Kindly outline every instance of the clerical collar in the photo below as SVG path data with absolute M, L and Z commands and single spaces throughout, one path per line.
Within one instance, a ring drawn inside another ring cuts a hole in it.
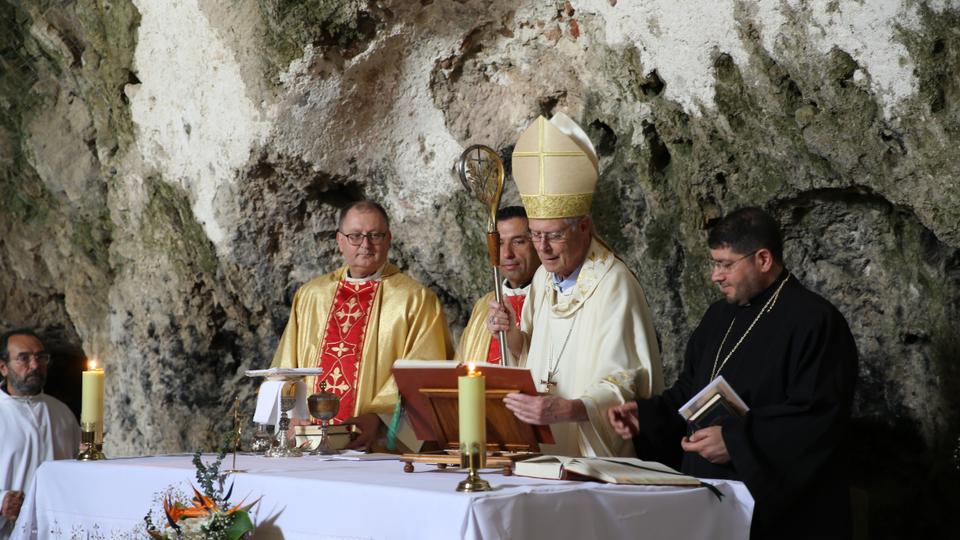
M 577 279 L 583 267 L 583 262 L 565 279 L 559 280 L 556 273 L 551 273 L 554 287 L 560 294 L 564 294 L 575 285 L 576 285 Z
M 736 307 L 743 308 L 748 308 L 752 306 L 766 302 L 773 293 L 778 289 L 781 282 L 787 278 L 790 274 L 788 270 L 784 267 L 779 275 L 767 288 L 748 300 L 748 302 Z
M 345 273 L 345 280 L 351 283 L 362 283 L 370 281 L 380 280 L 382 276 L 386 263 L 385 263 L 374 273 L 368 276 L 361 278 L 355 278 L 350 276 L 350 272 L 349 267 Z
M 519 287 L 515 288 L 511 287 L 508 280 L 504 279 L 502 283 L 502 290 L 504 295 L 509 296 L 525 296 L 528 294 L 532 280 L 526 282 Z

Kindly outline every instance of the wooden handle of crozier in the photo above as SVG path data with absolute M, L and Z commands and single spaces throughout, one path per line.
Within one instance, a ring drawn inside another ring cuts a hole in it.
M 487 247 L 489 260 L 492 266 L 499 266 L 500 262 L 499 249 L 500 238 L 498 232 L 487 232 Z

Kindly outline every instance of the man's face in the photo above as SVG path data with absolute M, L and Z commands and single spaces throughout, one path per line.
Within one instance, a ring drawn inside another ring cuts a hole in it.
M 385 220 L 376 210 L 352 209 L 346 215 L 336 237 L 339 249 L 350 269 L 351 276 L 357 278 L 369 276 L 376 272 L 386 261 L 390 246 L 391 236 Z M 359 245 L 352 245 L 346 236 L 355 233 L 363 234 L 382 233 L 387 234 L 380 243 L 376 244 L 368 237 L 364 237 Z
M 500 236 L 500 268 L 504 278 L 506 278 L 512 287 L 518 287 L 530 281 L 540 264 L 533 242 L 529 238 L 528 220 L 521 218 L 512 218 L 497 222 L 497 230 Z
M 0 362 L 0 372 L 7 381 L 7 390 L 12 395 L 18 396 L 35 395 L 40 393 L 45 384 L 47 373 L 48 364 L 38 359 L 35 355 L 45 352 L 43 345 L 37 338 L 29 335 L 14 335 L 9 338 L 7 349 L 8 356 L 6 361 Z M 18 360 L 22 354 L 27 356 L 27 362 L 23 363 Z
M 710 256 L 714 263 L 711 275 L 711 279 L 720 289 L 729 303 L 739 305 L 744 305 L 753 297 L 765 288 L 762 271 L 758 266 L 757 251 L 747 254 L 738 253 L 725 246 L 717 249 L 710 249 Z
M 566 219 L 529 219 L 529 226 L 535 248 L 544 267 L 562 278 L 569 276 L 585 260 L 590 244 L 590 235 L 592 223 L 590 216 L 584 216 L 571 226 Z

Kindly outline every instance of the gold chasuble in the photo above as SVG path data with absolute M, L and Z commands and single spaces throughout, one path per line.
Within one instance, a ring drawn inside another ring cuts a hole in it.
M 639 282 L 624 264 L 598 240 L 594 237 L 575 284 L 562 294 L 554 286 L 554 275 L 541 266 L 536 273 L 520 319 L 525 338 L 520 363 L 530 369 L 539 391 L 552 393 L 565 399 L 581 399 L 589 416 L 589 421 L 551 424 L 556 445 L 542 445 L 542 453 L 572 456 L 633 456 L 633 442 L 624 440 L 614 432 L 606 418 L 607 408 L 638 398 L 645 398 L 661 392 L 663 387 L 659 349 L 649 307 Z
M 458 344 L 455 359 L 460 362 L 485 362 L 495 364 L 503 364 L 500 357 L 499 340 L 486 328 L 486 321 L 489 303 L 495 299 L 494 291 L 491 291 L 482 297 L 475 303 L 471 315 Z M 504 298 L 509 301 L 517 314 L 517 324 L 519 319 L 526 296 L 529 290 L 529 286 L 518 289 L 511 289 L 504 285 L 503 290 Z
M 367 413 L 392 414 L 399 395 L 390 369 L 396 359 L 450 359 L 453 352 L 452 343 L 440 303 L 435 294 L 388 263 L 372 280 L 348 279 L 346 266 L 312 280 L 301 287 L 295 295 L 288 322 L 270 367 L 324 367 L 324 376 L 307 378 L 307 387 L 317 391 L 320 378 L 327 383 L 327 390 L 341 397 L 341 407 L 334 424 L 349 417 Z

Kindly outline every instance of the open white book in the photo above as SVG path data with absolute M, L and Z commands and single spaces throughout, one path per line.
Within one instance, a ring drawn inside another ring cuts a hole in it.
M 521 461 L 516 463 L 514 469 L 515 475 L 548 479 L 579 480 L 591 480 L 619 484 L 700 486 L 701 482 L 697 478 L 685 475 L 667 466 L 657 462 L 645 461 L 635 458 L 609 457 L 572 457 L 545 455 Z

